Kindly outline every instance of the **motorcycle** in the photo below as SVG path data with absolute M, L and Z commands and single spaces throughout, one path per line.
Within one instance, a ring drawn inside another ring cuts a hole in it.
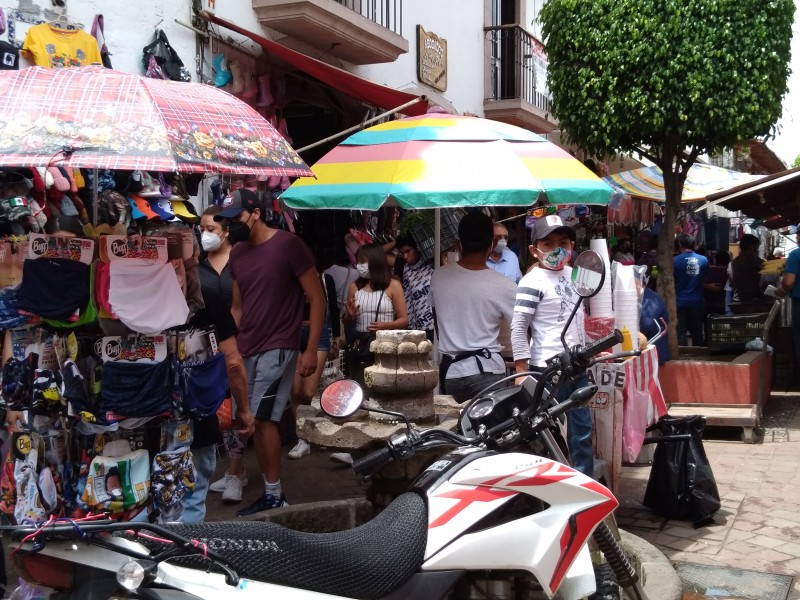
M 452 600 L 533 598 L 542 596 L 576 600 L 596 592 L 595 574 L 587 544 L 593 533 L 621 583 L 633 597 L 645 598 L 637 576 L 602 521 L 619 505 L 611 492 L 600 483 L 569 467 L 552 433 L 561 415 L 590 401 L 598 389 L 593 385 L 578 389 L 563 403 L 546 402 L 544 375 L 538 381 L 528 377 L 518 386 L 479 395 L 462 410 L 460 433 L 439 427 L 417 431 L 403 414 L 363 405 L 363 392 L 356 382 L 343 379 L 328 386 L 321 396 L 321 407 L 331 418 L 347 418 L 361 408 L 393 415 L 405 421 L 408 430 L 392 437 L 384 447 L 352 463 L 356 474 L 371 476 L 393 461 L 408 459 L 419 452 L 448 446 L 452 449 L 429 465 L 408 489 L 372 520 L 351 530 L 321 534 L 294 531 L 271 523 L 246 521 L 166 525 L 114 522 L 102 516 L 79 520 L 55 519 L 36 526 L 18 526 L 11 531 L 17 566 L 28 579 L 58 589 L 62 598 L 127 598 L 172 599 L 215 598 L 350 599 L 397 600 L 411 598 Z M 594 357 L 622 340 L 617 332 L 588 347 L 565 348 L 546 377 L 566 381 L 591 365 Z M 606 270 L 599 256 L 589 251 L 577 258 L 572 280 L 581 299 L 593 295 L 603 283 Z M 534 455 L 523 446 L 542 439 L 551 456 Z

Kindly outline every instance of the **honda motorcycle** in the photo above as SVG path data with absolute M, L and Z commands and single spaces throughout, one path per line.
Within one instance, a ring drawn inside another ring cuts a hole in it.
M 603 521 L 619 505 L 611 492 L 598 482 L 569 467 L 552 433 L 561 414 L 588 403 L 597 391 L 595 386 L 582 387 L 561 403 L 548 402 L 544 378 L 556 384 L 581 375 L 597 355 L 622 341 L 618 332 L 591 345 L 566 348 L 538 380 L 529 377 L 517 386 L 480 394 L 463 409 L 458 433 L 440 427 L 418 431 L 404 415 L 362 405 L 363 391 L 354 381 L 342 380 L 329 385 L 321 396 L 321 409 L 336 419 L 349 417 L 361 408 L 395 415 L 407 423 L 407 431 L 392 437 L 385 447 L 354 462 L 355 473 L 371 476 L 393 461 L 406 460 L 418 453 L 446 447 L 450 450 L 427 467 L 408 490 L 368 523 L 351 530 L 321 534 L 298 532 L 272 523 L 243 521 L 164 526 L 145 523 L 117 523 L 102 516 L 78 520 L 56 519 L 34 526 L 18 526 L 12 530 L 14 560 L 26 579 L 59 589 L 63 598 L 139 598 L 160 599 L 277 598 L 283 600 L 367 599 L 376 600 L 435 599 L 447 600 L 549 598 L 575 600 L 595 593 L 595 574 L 587 544 L 593 533 L 618 580 L 631 597 L 645 598 L 633 570 Z M 572 280 L 581 299 L 592 296 L 602 285 L 606 271 L 598 254 L 587 251 L 577 259 Z M 540 439 L 550 455 L 532 454 L 527 445 Z

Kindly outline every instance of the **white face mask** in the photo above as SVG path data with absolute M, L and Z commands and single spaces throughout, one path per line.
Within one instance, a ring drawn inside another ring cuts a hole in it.
M 220 236 L 209 231 L 204 231 L 201 236 L 201 244 L 203 248 L 206 252 L 211 252 L 216 250 L 220 248 L 222 241 Z
M 361 278 L 368 279 L 370 278 L 370 274 L 368 264 L 365 263 L 363 264 L 360 263 L 355 266 Z
M 499 239 L 501 240 L 498 240 L 495 246 L 494 251 L 499 254 L 502 254 L 503 252 L 507 247 L 508 242 L 504 239 Z

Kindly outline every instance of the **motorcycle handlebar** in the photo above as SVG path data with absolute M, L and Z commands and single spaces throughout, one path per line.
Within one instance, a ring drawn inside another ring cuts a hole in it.
M 588 362 L 593 356 L 613 347 L 613 346 L 622 342 L 623 338 L 621 331 L 619 329 L 615 329 L 612 333 L 600 339 L 576 353 L 576 358 L 580 363 Z
M 355 473 L 361 475 L 371 475 L 377 472 L 391 462 L 394 458 L 391 447 L 387 446 L 378 450 L 359 459 L 354 460 L 352 467 Z

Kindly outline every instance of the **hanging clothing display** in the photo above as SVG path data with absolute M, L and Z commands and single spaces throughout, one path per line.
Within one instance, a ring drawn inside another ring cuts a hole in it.
M 87 66 L 94 64 L 102 64 L 102 57 L 99 50 L 97 40 L 88 33 L 80 29 L 71 30 L 59 28 L 44 22 L 43 24 L 32 26 L 28 31 L 22 47 L 23 54 L 38 66 L 52 68 L 61 68 Z

